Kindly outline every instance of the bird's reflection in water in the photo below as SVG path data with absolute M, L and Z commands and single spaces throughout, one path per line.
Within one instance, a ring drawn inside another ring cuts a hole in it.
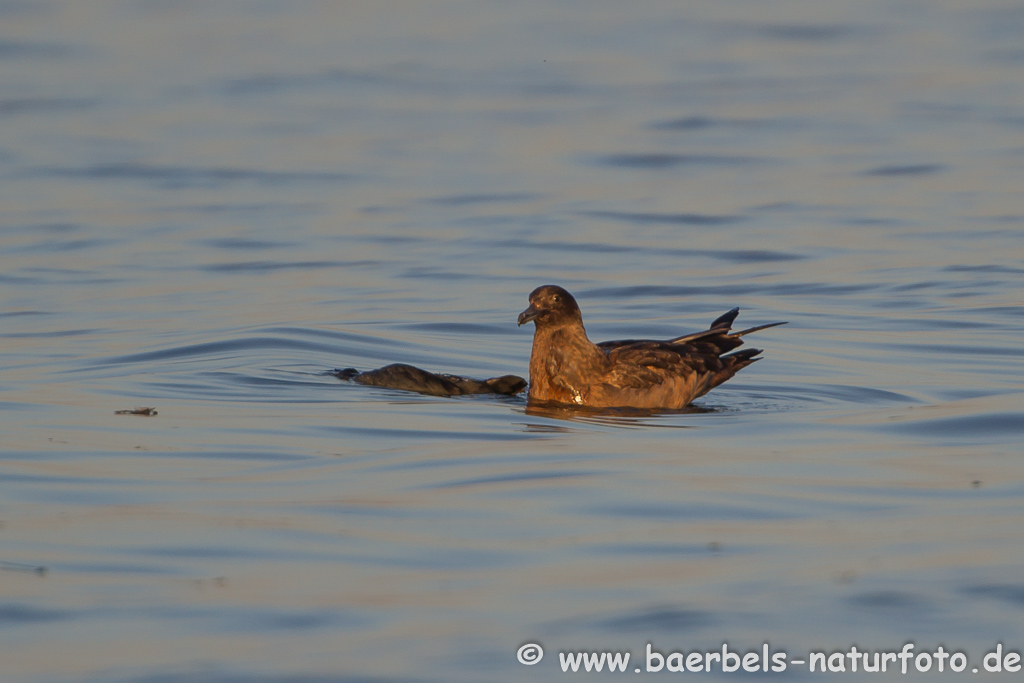
M 530 417 L 545 418 L 563 421 L 588 423 L 623 428 L 645 428 L 652 427 L 691 428 L 695 426 L 661 421 L 655 418 L 686 414 L 699 414 L 721 412 L 715 409 L 692 405 L 677 409 L 649 409 L 625 407 L 598 408 L 560 403 L 529 400 L 523 412 Z M 574 431 L 570 428 L 546 423 L 534 423 L 528 422 L 524 424 L 528 431 L 548 432 L 555 431 Z
M 379 369 L 361 373 L 353 369 L 335 370 L 327 373 L 342 379 L 369 385 L 411 392 L 422 395 L 447 397 L 472 394 L 489 394 L 510 403 L 515 409 L 530 417 L 545 418 L 567 422 L 577 422 L 624 428 L 645 428 L 654 427 L 687 428 L 694 427 L 655 419 L 684 414 L 716 413 L 721 410 L 691 404 L 680 408 L 597 407 L 531 399 L 524 401 L 522 396 L 517 396 L 526 386 L 526 380 L 511 374 L 482 381 L 450 374 L 432 373 L 406 364 L 394 364 Z M 525 424 L 527 431 L 550 433 L 574 431 L 570 426 L 529 422 Z

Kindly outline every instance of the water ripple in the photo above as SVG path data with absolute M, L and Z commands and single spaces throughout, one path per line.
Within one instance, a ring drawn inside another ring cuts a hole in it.
M 330 426 L 315 425 L 309 428 L 322 433 L 344 436 L 359 436 L 380 439 L 422 442 L 426 440 L 459 441 L 497 441 L 501 442 L 522 441 L 532 441 L 545 437 L 528 433 L 504 432 L 497 433 L 468 430 L 461 431 L 441 430 L 405 429 L 396 427 L 382 428 L 347 426 L 334 427 Z M 394 392 L 402 395 L 408 392 Z
M 199 243 L 216 248 L 231 250 L 261 250 L 296 246 L 296 242 L 291 242 L 262 240 L 238 237 L 231 238 L 220 238 L 203 240 Z
M 342 268 L 368 266 L 379 266 L 380 262 L 367 260 L 351 261 L 278 261 L 262 260 L 240 262 L 218 263 L 199 266 L 198 269 L 210 272 L 231 273 L 239 272 L 252 273 L 259 273 L 283 270 L 302 270 L 332 268 Z
M 993 599 L 1018 608 L 1024 608 L 1024 584 L 977 584 L 963 587 L 959 592 L 969 595 Z
M 57 43 L 10 40 L 0 39 L 0 60 L 37 60 L 41 61 L 56 60 L 63 60 L 75 57 L 80 57 L 87 51 L 84 47 Z
M 788 296 L 813 295 L 835 295 L 856 293 L 880 289 L 882 284 L 852 284 L 842 285 L 820 282 L 769 284 L 754 282 L 747 284 L 698 286 L 646 285 L 619 287 L 602 287 L 581 291 L 585 296 L 616 298 L 628 298 L 661 297 L 680 298 L 713 295 L 737 296 L 754 294 Z
M 536 201 L 541 199 L 543 195 L 528 193 L 497 193 L 493 194 L 471 194 L 435 197 L 422 200 L 426 203 L 441 206 L 465 206 L 483 204 Z
M 1007 439 L 1024 437 L 1024 412 L 993 412 L 982 414 L 957 416 L 931 419 L 911 420 L 891 425 L 882 425 L 879 429 L 917 436 L 933 440 L 964 442 L 999 442 Z
M 685 166 L 741 166 L 764 163 L 769 160 L 762 158 L 738 155 L 698 154 L 640 153 L 622 153 L 608 155 L 597 158 L 597 164 L 625 168 L 648 170 L 660 170 L 669 169 Z
M 741 221 L 744 217 L 729 215 L 715 215 L 684 213 L 621 212 L 609 211 L 587 211 L 582 214 L 591 217 L 623 221 L 640 224 L 698 225 L 704 226 L 725 225 Z
M 603 254 L 629 253 L 657 256 L 712 258 L 735 263 L 746 263 L 792 261 L 808 258 L 800 254 L 770 250 L 731 249 L 691 249 L 668 247 L 646 247 L 628 244 L 611 244 L 596 242 L 543 241 L 527 239 L 519 240 L 501 240 L 488 243 L 496 247 L 529 250 L 562 251 Z M 601 217 L 630 220 L 631 214 L 622 214 L 610 215 L 611 212 L 601 212 L 607 214 Z
M 677 520 L 681 519 L 694 520 L 772 520 L 797 519 L 803 516 L 783 512 L 779 510 L 709 503 L 693 504 L 659 503 L 638 503 L 629 504 L 616 504 L 595 506 L 589 509 L 587 513 L 605 516 L 648 519 L 653 520 Z
M 43 115 L 53 113 L 59 113 L 76 112 L 96 106 L 98 101 L 81 98 L 10 98 L 8 99 L 0 99 L 0 118 L 12 117 L 26 114 L 35 115 Z
M 76 618 L 79 613 L 69 610 L 56 610 L 36 607 L 19 603 L 2 603 L 0 607 L 0 628 L 7 626 L 22 627 L 31 624 L 46 622 L 63 621 Z
M 423 488 L 438 489 L 445 489 L 481 486 L 492 484 L 515 484 L 529 482 L 544 481 L 596 476 L 601 473 L 594 471 L 574 471 L 552 472 L 547 471 L 543 472 L 520 472 L 520 473 L 463 479 L 429 485 Z
M 218 188 L 238 182 L 249 182 L 265 186 L 277 187 L 311 183 L 334 184 L 353 180 L 356 176 L 349 173 L 326 171 L 272 171 L 226 167 L 190 167 L 124 162 L 98 165 L 82 168 L 50 167 L 39 168 L 34 171 L 36 175 L 94 180 L 133 180 L 150 182 L 167 189 L 202 188 Z
M 877 591 L 861 593 L 846 598 L 847 602 L 855 606 L 873 610 L 888 611 L 910 611 L 917 613 L 934 609 L 934 601 L 919 595 L 902 591 Z
M 144 363 L 182 358 L 196 358 L 214 356 L 222 357 L 226 354 L 234 356 L 244 352 L 272 349 L 299 350 L 322 352 L 326 355 L 339 353 L 339 346 L 320 342 L 314 342 L 301 339 L 263 336 L 251 336 L 241 338 L 177 346 L 151 351 L 102 358 L 92 360 L 88 365 L 98 367 Z M 324 332 L 321 336 L 373 345 L 380 345 L 382 340 L 371 336 L 340 332 Z M 389 340 L 389 344 L 400 346 L 407 345 L 403 342 Z
M 783 41 L 807 43 L 832 42 L 845 38 L 855 33 L 857 27 L 847 24 L 766 24 L 758 27 L 758 33 L 766 37 Z
M 934 174 L 947 168 L 941 164 L 907 164 L 905 165 L 884 165 L 867 170 L 863 172 L 864 175 L 885 177 L 896 176 L 914 176 Z
M 743 130 L 754 130 L 783 125 L 784 121 L 777 119 L 742 119 L 708 116 L 688 116 L 680 118 L 653 123 L 649 127 L 654 130 L 673 131 L 679 131 L 702 130 L 710 128 L 727 128 Z
M 594 619 L 588 623 L 607 632 L 626 634 L 677 633 L 703 629 L 714 625 L 718 620 L 710 612 L 671 605 L 656 605 L 638 611 L 632 610 L 616 616 Z

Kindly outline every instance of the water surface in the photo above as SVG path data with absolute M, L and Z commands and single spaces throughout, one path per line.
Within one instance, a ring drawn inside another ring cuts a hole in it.
M 1022 561 L 1024 386 L 1021 378 L 1024 140 L 1024 11 L 1002 2 L 457 3 L 54 1 L 0 3 L 0 421 L 0 657 L 6 681 L 519 681 L 559 677 L 558 651 L 719 649 L 808 651 L 898 650 L 906 643 L 966 651 L 975 667 L 993 647 L 1024 648 Z M 789 320 L 755 337 L 766 358 L 700 401 L 701 411 L 650 417 L 533 415 L 522 398 L 434 398 L 339 382 L 326 370 L 401 362 L 473 376 L 526 373 L 532 334 L 514 323 L 532 288 L 554 281 L 576 294 L 593 339 L 679 336 L 739 305 L 742 326 Z M 515 660 L 525 642 L 542 643 L 546 659 L 529 669 Z M 155 417 L 114 415 L 138 405 L 156 407 Z

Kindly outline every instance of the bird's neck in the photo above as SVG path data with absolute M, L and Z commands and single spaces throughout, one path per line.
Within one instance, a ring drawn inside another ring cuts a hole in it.
M 589 340 L 581 322 L 577 324 L 538 328 L 535 332 L 530 362 L 530 395 L 572 403 L 573 390 L 583 390 L 589 383 L 588 378 L 604 371 L 608 363 L 607 354 Z

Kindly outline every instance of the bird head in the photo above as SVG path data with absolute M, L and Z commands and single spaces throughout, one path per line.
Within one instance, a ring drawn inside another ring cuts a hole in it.
M 535 289 L 529 296 L 530 306 L 518 315 L 518 326 L 534 320 L 536 327 L 554 327 L 566 324 L 581 323 L 582 319 L 580 310 L 573 296 L 563 288 L 555 285 L 545 285 Z

